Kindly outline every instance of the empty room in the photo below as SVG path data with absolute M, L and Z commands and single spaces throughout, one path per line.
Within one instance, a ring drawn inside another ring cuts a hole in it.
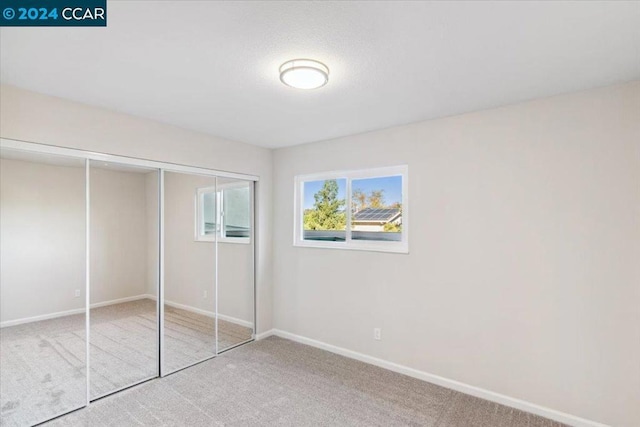
M 0 21 L 0 426 L 215 426 L 640 427 L 640 1 L 351 1 L 3 0 Z

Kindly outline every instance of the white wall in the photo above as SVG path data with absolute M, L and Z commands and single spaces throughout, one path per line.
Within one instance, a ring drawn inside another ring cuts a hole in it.
M 84 308 L 84 221 L 85 201 L 83 160 L 75 167 L 2 159 L 0 171 L 2 180 L 0 195 L 2 244 L 0 259 L 2 266 L 2 322 L 21 320 Z M 157 296 L 158 259 L 158 174 L 106 169 L 94 163 L 91 169 L 91 304 L 98 304 L 148 294 Z M 212 242 L 194 241 L 196 188 L 215 186 L 215 178 L 166 172 L 165 184 L 166 276 L 165 296 L 168 301 L 213 314 L 215 310 L 215 248 Z M 219 243 L 218 278 L 219 313 L 223 316 L 253 323 L 252 245 Z M 208 290 L 207 298 L 203 297 L 203 290 Z M 82 291 L 75 297 L 75 289 Z
M 252 274 L 253 270 L 252 257 L 252 247 L 248 244 L 226 243 L 218 243 L 218 312 L 222 319 L 231 320 L 238 319 L 246 323 L 253 323 L 253 285 Z
M 84 308 L 85 296 L 85 174 L 83 160 L 72 160 L 79 165 L 73 167 L 29 161 L 0 159 L 0 226 L 2 249 L 0 253 L 1 275 L 2 323 L 20 321 Z M 147 209 L 145 186 L 146 174 L 91 168 L 91 304 L 97 304 L 145 294 L 147 282 L 148 232 L 146 223 Z M 80 296 L 75 296 L 75 290 L 80 290 Z
M 271 150 L 226 140 L 132 116 L 36 93 L 3 84 L 0 88 L 0 133 L 1 137 L 121 155 L 256 175 L 261 178 L 257 188 L 257 323 L 258 333 L 272 328 L 271 270 L 271 190 L 272 156 Z
M 165 299 L 170 303 L 175 303 L 213 313 L 215 309 L 215 281 L 216 267 L 215 263 L 216 251 L 214 242 L 195 241 L 195 229 L 196 207 L 195 196 L 198 188 L 212 187 L 216 185 L 216 178 L 193 175 L 165 172 Z M 251 279 L 252 273 L 252 246 L 247 244 L 218 243 L 218 314 L 251 323 L 253 319 L 253 283 Z M 207 291 L 207 298 L 204 297 L 203 291 Z
M 148 253 L 154 250 L 148 247 L 147 227 L 146 178 L 145 173 L 114 171 L 92 167 L 90 175 L 91 254 L 91 304 L 142 295 L 146 293 L 147 277 L 147 263 Z
M 85 304 L 85 203 L 84 168 L 82 163 L 77 167 L 47 164 L 16 160 L 0 159 L 0 319 L 3 323 L 67 310 L 82 309 Z M 81 296 L 75 297 L 75 289 L 81 289 Z
M 211 312 L 215 310 L 214 290 L 215 282 L 215 247 L 212 243 L 195 241 L 195 192 L 198 187 L 208 187 L 215 186 L 215 177 L 208 177 L 166 172 L 165 177 L 165 294 L 165 300 Z M 207 298 L 203 298 L 203 290 L 208 292 Z
M 279 329 L 589 419 L 618 426 L 640 426 L 640 168 L 640 82 L 594 90 L 274 151 L 274 324 Z M 409 255 L 292 247 L 294 175 L 328 171 L 398 165 L 408 163 L 411 219 Z M 372 328 L 381 326 L 383 341 L 373 341 Z

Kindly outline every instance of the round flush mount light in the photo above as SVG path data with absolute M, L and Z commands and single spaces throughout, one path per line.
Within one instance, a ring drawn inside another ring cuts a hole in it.
M 318 61 L 307 59 L 297 59 L 288 61 L 281 65 L 279 70 L 280 74 L 280 80 L 286 85 L 294 88 L 303 89 L 315 89 L 326 85 L 328 81 L 329 71 L 328 67 L 322 63 Z

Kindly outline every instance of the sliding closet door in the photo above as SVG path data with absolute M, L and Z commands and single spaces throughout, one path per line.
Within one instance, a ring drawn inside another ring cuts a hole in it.
M 85 160 L 3 149 L 0 153 L 0 361 L 0 425 L 9 426 L 32 425 L 85 406 L 87 401 L 85 291 L 86 259 Z
M 212 357 L 216 355 L 215 324 L 215 269 L 217 232 L 219 225 L 216 219 L 216 214 L 219 203 L 217 195 L 215 177 L 165 171 L 163 182 L 163 287 L 164 303 L 162 376 Z
M 91 160 L 90 165 L 90 334 L 90 398 L 95 399 L 159 375 L 158 326 L 157 293 L 158 288 L 159 182 L 159 170 Z
M 253 182 L 226 178 L 218 178 L 219 219 L 217 293 L 217 332 L 219 352 L 236 346 L 252 339 L 254 332 L 254 279 L 253 197 Z

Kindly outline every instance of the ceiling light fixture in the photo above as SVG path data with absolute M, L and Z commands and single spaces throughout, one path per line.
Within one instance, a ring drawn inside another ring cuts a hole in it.
M 315 89 L 326 85 L 328 81 L 329 71 L 328 67 L 322 63 L 318 61 L 307 59 L 294 59 L 286 62 L 280 66 L 280 80 L 286 85 L 294 88 L 303 89 Z

